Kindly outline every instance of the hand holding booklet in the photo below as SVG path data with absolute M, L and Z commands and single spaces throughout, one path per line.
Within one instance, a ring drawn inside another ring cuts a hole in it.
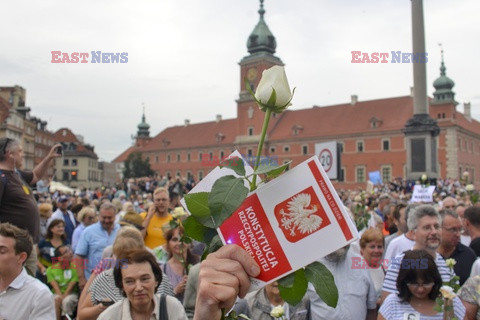
M 346 211 L 317 157 L 313 156 L 289 171 L 265 184 L 249 194 L 241 205 L 217 230 L 221 239 L 224 244 L 238 244 L 254 258 L 261 268 L 261 273 L 256 279 L 252 279 L 252 285 L 251 290 L 259 289 L 265 285 L 289 274 L 350 243 L 358 238 L 358 233 L 355 225 Z M 223 170 L 217 167 L 190 192 L 209 191 L 216 179 L 226 174 L 231 174 L 230 170 Z M 229 156 L 239 157 L 238 151 Z M 247 173 L 253 169 L 246 166 Z

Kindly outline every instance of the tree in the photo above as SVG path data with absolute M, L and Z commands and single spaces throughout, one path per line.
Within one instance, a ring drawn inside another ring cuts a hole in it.
M 125 178 L 133 178 L 149 176 L 153 175 L 154 173 L 150 166 L 149 159 L 147 156 L 144 160 L 142 157 L 142 154 L 139 152 L 135 152 L 130 154 L 124 162 L 124 169 L 123 174 Z

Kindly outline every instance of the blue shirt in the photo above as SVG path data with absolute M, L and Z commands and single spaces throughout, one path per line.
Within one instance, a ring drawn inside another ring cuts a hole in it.
M 87 227 L 82 223 L 76 227 L 74 231 L 72 237 L 72 248 L 75 253 L 75 250 L 79 240 L 80 240 L 81 235 L 85 229 Z
M 104 248 L 113 244 L 117 233 L 120 227 L 119 224 L 114 223 L 114 228 L 109 235 L 103 227 L 102 227 L 100 222 L 99 222 L 85 228 L 81 235 L 74 254 L 87 258 L 85 265 L 85 278 L 88 280 L 93 269 L 101 259 Z

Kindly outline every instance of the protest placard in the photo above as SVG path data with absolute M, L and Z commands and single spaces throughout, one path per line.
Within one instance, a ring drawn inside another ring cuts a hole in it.
M 412 197 L 410 202 L 433 203 L 433 193 L 435 189 L 435 186 L 431 186 L 415 185 L 413 191 Z

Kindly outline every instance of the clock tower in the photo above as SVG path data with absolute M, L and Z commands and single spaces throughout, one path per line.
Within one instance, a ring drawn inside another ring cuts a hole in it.
M 262 127 L 264 117 L 264 113 L 260 110 L 255 102 L 245 88 L 245 79 L 247 79 L 254 92 L 260 80 L 263 71 L 275 65 L 284 65 L 280 58 L 275 56 L 276 42 L 275 38 L 269 29 L 264 19 L 265 11 L 263 5 L 264 0 L 260 0 L 259 21 L 250 35 L 247 42 L 247 47 L 249 54 L 243 58 L 239 63 L 240 67 L 240 93 L 237 101 L 237 116 L 238 122 L 237 135 L 235 144 L 240 147 L 242 154 L 244 147 L 255 146 L 254 154 L 256 151 L 256 146 L 258 142 Z M 270 123 L 271 127 L 276 122 L 276 118 L 272 117 Z

